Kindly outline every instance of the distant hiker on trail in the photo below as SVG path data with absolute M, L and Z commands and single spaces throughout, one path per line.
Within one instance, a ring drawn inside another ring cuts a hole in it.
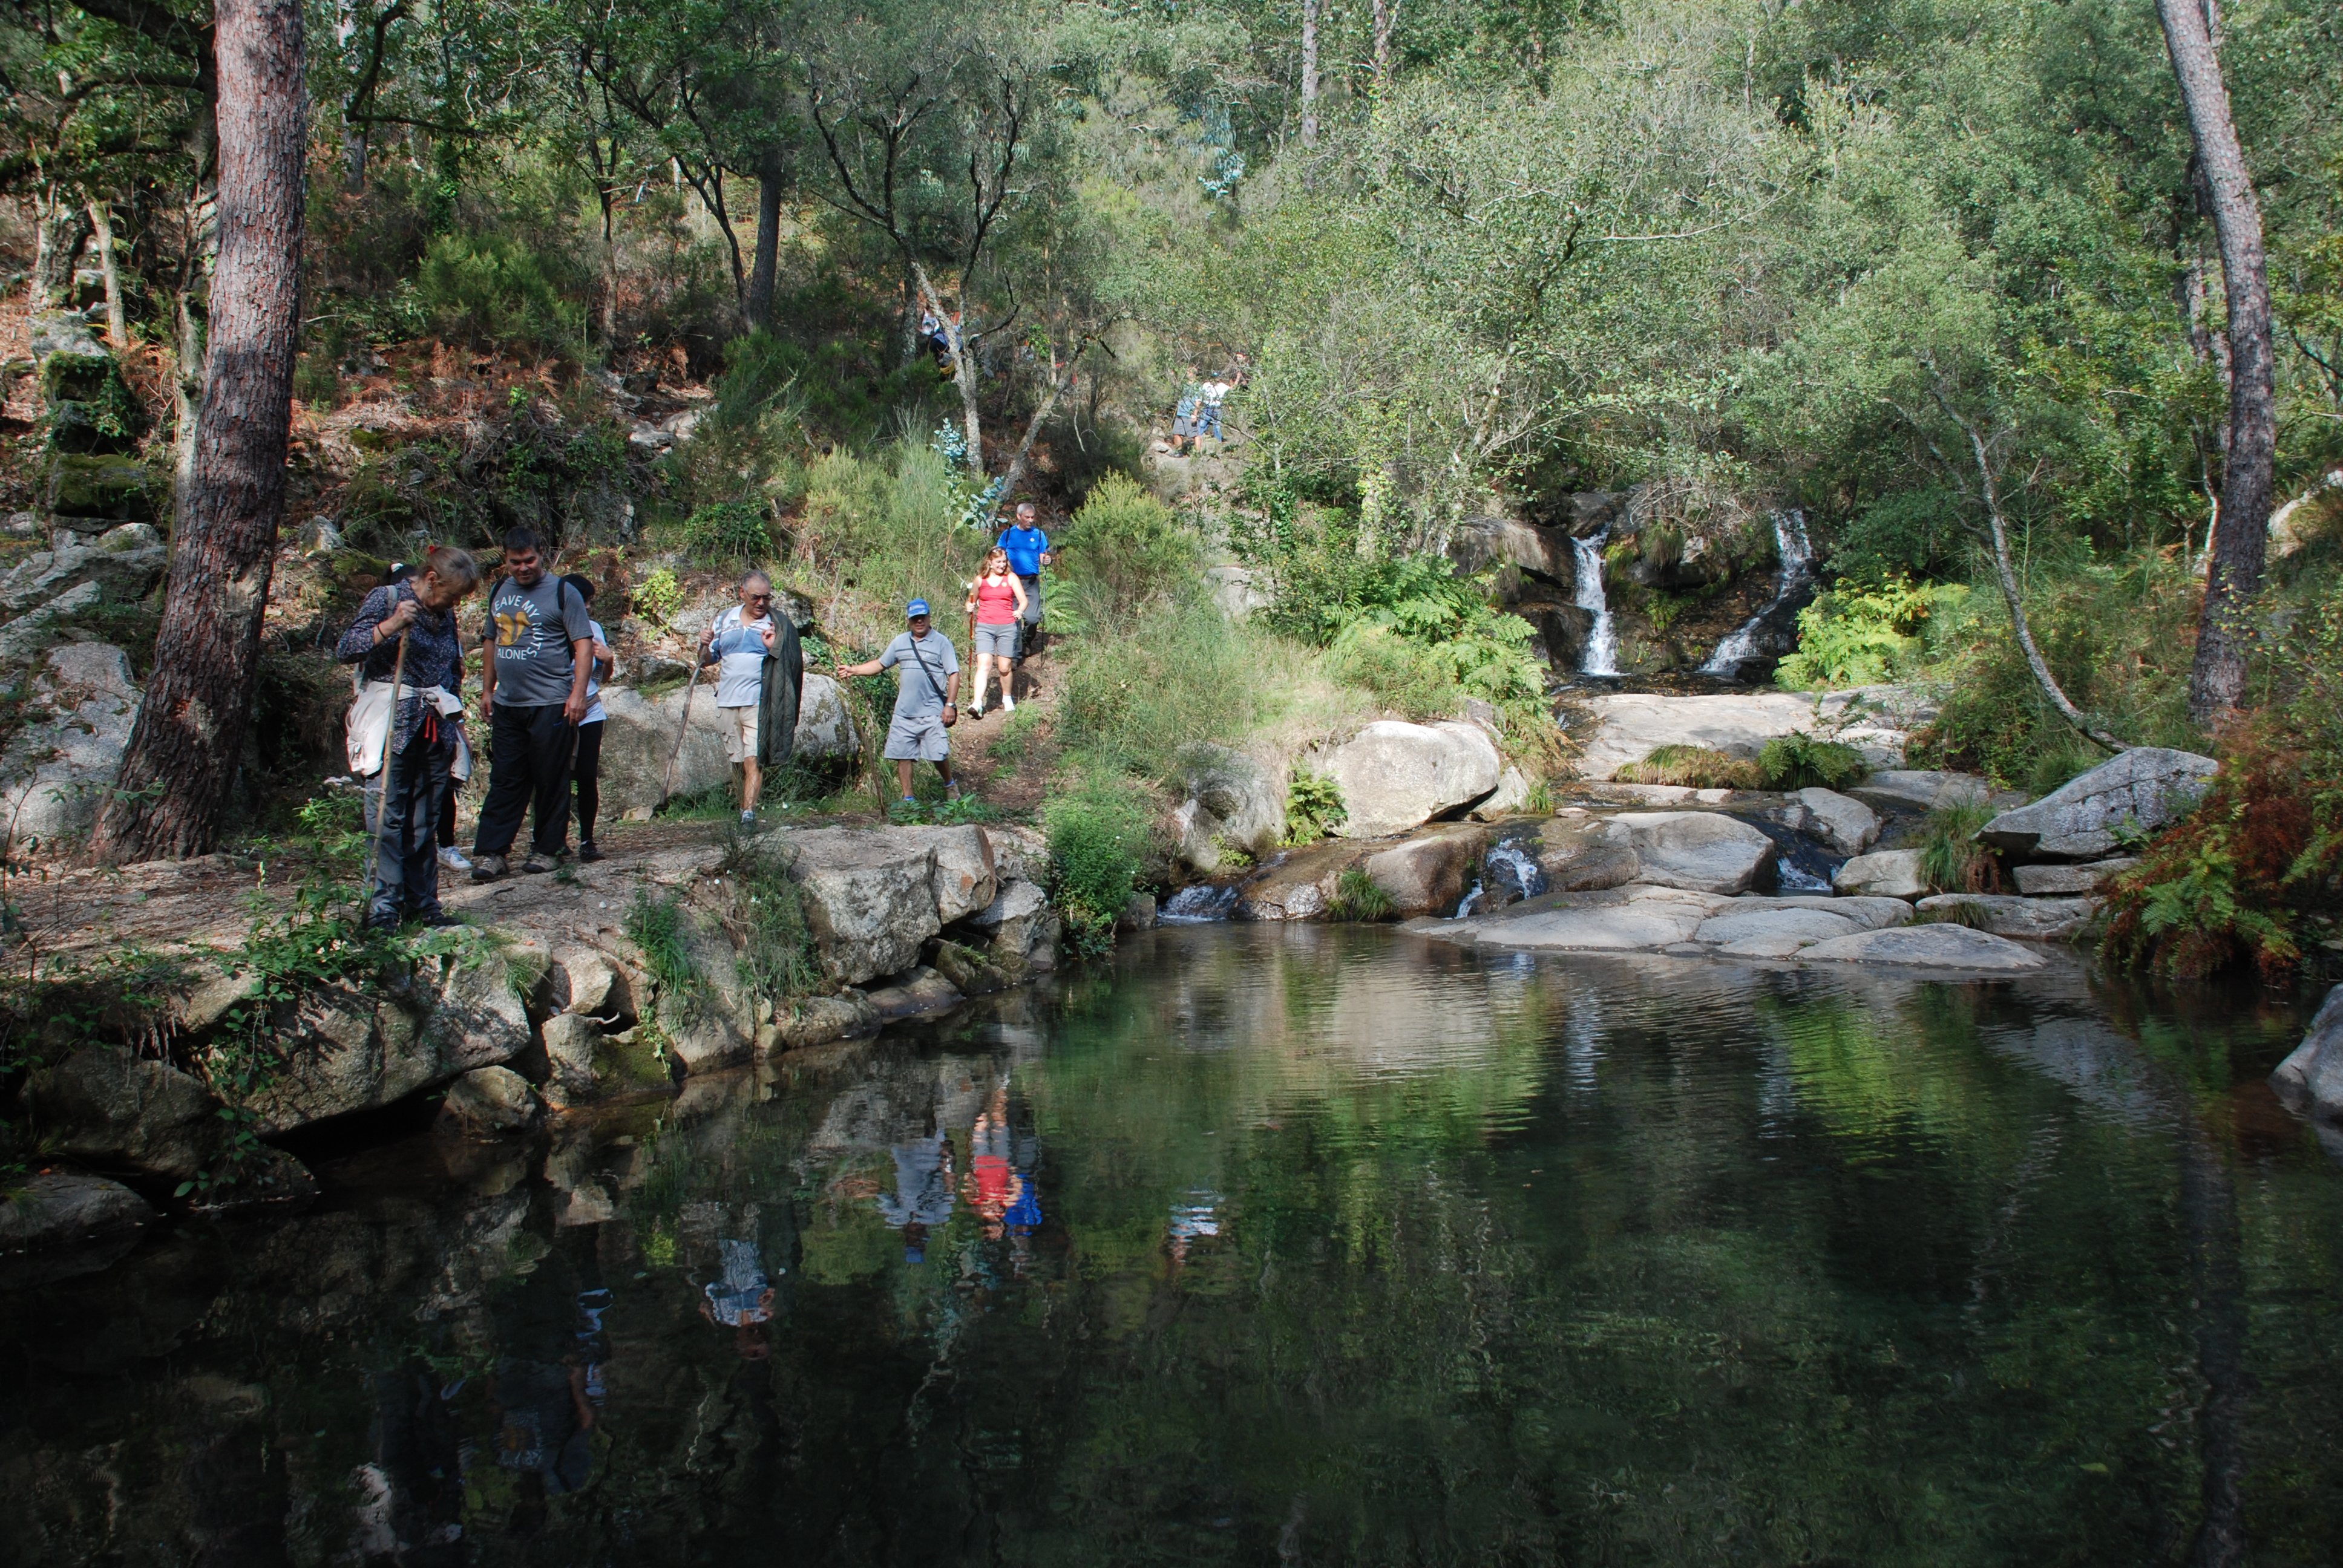
M 915 598 L 907 605 L 908 632 L 898 635 L 878 658 L 857 665 L 836 667 L 840 678 L 873 675 L 898 667 L 899 692 L 883 756 L 896 763 L 900 799 L 905 805 L 914 804 L 913 774 L 916 761 L 934 762 L 944 781 L 949 799 L 961 798 L 950 767 L 949 729 L 958 721 L 957 698 L 960 671 L 953 647 L 947 638 L 930 628 L 930 608 L 926 600 Z
M 1232 387 L 1231 382 L 1224 377 L 1204 384 L 1201 389 L 1196 431 L 1199 437 L 1208 437 L 1217 441 L 1222 440 L 1221 416 L 1223 403 Z
M 339 662 L 359 664 L 362 688 L 349 716 L 350 760 L 355 774 L 379 776 L 367 826 L 375 841 L 373 879 L 366 891 L 367 924 L 387 929 L 408 918 L 447 924 L 439 902 L 435 843 L 437 823 L 453 761 L 462 739 L 463 710 L 453 692 L 460 675 L 462 655 L 453 607 L 478 585 L 479 572 L 471 556 L 459 548 L 431 549 L 421 572 L 370 592 L 336 650 Z
M 1041 572 L 1044 566 L 1054 565 L 1055 558 L 1048 535 L 1036 526 L 1036 508 L 1031 501 L 1020 503 L 1016 509 L 1016 524 L 1000 536 L 996 545 L 1007 552 L 1011 568 L 1017 576 L 1025 595 L 1018 614 L 1021 635 L 1013 659 L 1018 664 L 1041 647 L 1044 609 Z
M 501 878 L 525 815 L 533 816 L 533 849 L 519 869 L 530 874 L 548 870 L 566 855 L 572 752 L 590 704 L 586 690 L 592 672 L 593 628 L 585 602 L 567 582 L 547 576 L 537 537 L 528 528 L 514 528 L 503 538 L 505 575 L 491 591 L 483 637 L 483 716 L 491 725 L 491 779 L 478 820 L 471 876 L 476 882 Z
M 1202 392 L 1192 367 L 1185 373 L 1187 377 L 1176 404 L 1172 436 L 1173 452 L 1184 455 L 1193 448 L 1198 429 L 1198 416 L 1202 401 Z
M 719 662 L 716 698 L 729 759 L 739 770 L 740 822 L 753 827 L 766 765 L 790 760 L 805 671 L 803 655 L 795 624 L 787 614 L 773 616 L 774 590 L 767 574 L 751 570 L 737 585 L 740 604 L 721 613 L 702 639 L 699 663 Z
M 1027 596 L 1021 582 L 1011 569 L 1008 550 L 997 545 L 989 551 L 979 577 L 971 583 L 966 608 L 974 618 L 975 682 L 971 718 L 982 719 L 989 672 L 998 668 L 1003 709 L 1012 713 L 1016 707 L 1012 689 L 1014 651 Z
M 572 769 L 579 838 L 578 860 L 587 864 L 604 859 L 593 835 L 598 809 L 598 756 L 608 715 L 598 697 L 602 682 L 615 675 L 616 658 L 598 622 L 589 621 L 592 639 L 591 666 L 587 691 L 590 706 L 577 732 L 578 736 Z M 570 574 L 562 578 L 590 608 L 596 590 L 591 578 L 582 574 Z

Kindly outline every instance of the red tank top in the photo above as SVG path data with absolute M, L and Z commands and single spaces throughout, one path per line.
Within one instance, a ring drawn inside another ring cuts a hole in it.
M 1011 624 L 1015 619 L 1014 594 L 1011 581 L 1004 578 L 1000 579 L 979 578 L 974 586 L 977 607 L 977 620 L 980 625 L 995 626 Z

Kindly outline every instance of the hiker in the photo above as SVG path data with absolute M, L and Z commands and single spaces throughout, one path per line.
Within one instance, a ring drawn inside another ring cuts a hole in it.
M 913 773 L 916 761 L 934 762 L 945 784 L 947 799 L 960 799 L 960 788 L 950 774 L 948 729 L 958 722 L 959 662 L 950 639 L 931 629 L 930 605 L 917 598 L 907 605 L 908 631 L 898 635 L 878 658 L 859 665 L 836 667 L 839 678 L 872 675 L 899 666 L 899 691 L 883 756 L 895 762 L 902 804 L 914 805 Z
M 1025 595 L 1019 609 L 1020 636 L 1012 662 L 1020 668 L 1027 655 L 1038 650 L 1042 639 L 1043 597 L 1041 577 L 1042 567 L 1054 564 L 1055 558 L 1048 535 L 1036 525 L 1036 507 L 1029 501 L 1017 505 L 1015 526 L 1004 530 L 995 543 L 1007 553 L 1011 570 L 1015 573 Z
M 361 690 L 349 717 L 351 764 L 355 774 L 379 774 L 367 828 L 375 839 L 373 878 L 365 892 L 367 925 L 391 929 L 408 918 L 437 925 L 450 923 L 440 905 L 434 839 L 448 774 L 462 737 L 463 709 L 453 691 L 461 671 L 461 651 L 453 608 L 478 584 L 478 568 L 468 552 L 444 547 L 431 549 L 420 572 L 371 591 L 337 648 L 338 661 L 360 665 Z
M 1025 588 L 1010 568 L 1008 550 L 997 545 L 989 551 L 978 578 L 971 582 L 966 609 L 972 616 L 975 681 L 971 718 L 982 719 L 989 672 L 997 667 L 1000 677 L 1003 709 L 1013 713 L 1016 707 L 1012 689 L 1015 647 L 1026 599 Z
M 533 817 L 532 849 L 519 868 L 525 873 L 543 873 L 566 856 L 570 769 L 579 725 L 589 709 L 587 689 L 592 671 L 593 630 L 585 602 L 566 581 L 548 576 L 535 533 L 515 528 L 502 540 L 505 575 L 491 591 L 483 632 L 483 717 L 490 725 L 491 779 L 478 819 L 471 875 L 478 883 L 500 878 L 525 816 Z
M 1221 422 L 1222 408 L 1227 396 L 1232 389 L 1232 384 L 1225 376 L 1204 384 L 1201 390 L 1196 432 L 1200 439 L 1208 437 L 1217 442 L 1222 439 Z
M 459 849 L 458 810 L 460 791 L 470 776 L 474 753 L 459 726 L 457 735 L 457 744 L 437 815 L 437 859 L 442 869 L 467 874 L 471 869 L 471 861 Z M 395 585 L 418 574 L 420 569 L 408 562 L 393 563 L 388 581 Z M 460 705 L 463 668 L 459 645 L 459 658 L 447 690 Z
M 739 771 L 740 823 L 753 828 L 766 766 L 789 761 L 805 672 L 802 650 L 795 625 L 786 612 L 777 618 L 770 613 L 775 595 L 769 576 L 752 569 L 737 585 L 739 604 L 719 616 L 700 642 L 699 663 L 719 662 L 716 698 L 729 759 Z
M 1187 378 L 1175 406 L 1175 414 L 1172 433 L 1173 452 L 1185 456 L 1193 447 L 1197 432 L 1197 415 L 1202 400 L 1202 393 L 1192 367 L 1184 371 Z
M 598 756 L 608 716 L 598 696 L 603 681 L 615 676 L 616 655 L 608 646 L 604 628 L 589 618 L 592 643 L 590 673 L 587 691 L 589 706 L 578 729 L 572 769 L 579 841 L 578 858 L 581 863 L 592 863 L 605 858 L 595 841 L 595 826 L 598 809 Z M 569 574 L 562 579 L 587 603 L 589 615 L 597 587 L 585 574 Z

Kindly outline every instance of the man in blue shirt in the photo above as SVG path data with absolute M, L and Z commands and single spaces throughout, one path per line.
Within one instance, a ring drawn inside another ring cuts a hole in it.
M 1036 507 L 1031 501 L 1018 504 L 1015 525 L 1001 533 L 997 544 L 1007 552 L 1011 570 L 1018 576 L 1026 594 L 1026 606 L 1021 620 L 1021 634 L 1014 662 L 1021 667 L 1025 656 L 1041 647 L 1043 609 L 1041 568 L 1055 562 L 1047 534 L 1036 526 Z

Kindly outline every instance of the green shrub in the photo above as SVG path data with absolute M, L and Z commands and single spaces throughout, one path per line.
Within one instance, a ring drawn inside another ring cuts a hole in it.
M 687 1023 L 697 1016 L 706 996 L 706 985 L 691 958 L 686 937 L 687 916 L 675 894 L 657 900 L 647 890 L 639 890 L 624 921 L 624 932 L 643 955 L 645 969 L 657 984 L 656 1013 L 659 1023 L 669 1025 Z
M 1851 746 L 1820 739 L 1800 731 L 1770 739 L 1761 750 L 1757 763 L 1767 789 L 1785 790 L 1815 787 L 1841 790 L 1860 780 L 1870 769 L 1860 753 Z
M 1292 775 L 1286 804 L 1287 827 L 1286 842 L 1298 846 L 1325 838 L 1348 817 L 1339 785 L 1332 779 L 1296 767 Z
M 1935 614 L 1958 608 L 1970 590 L 1960 585 L 1916 585 L 1898 575 L 1871 588 L 1845 584 L 1821 594 L 1798 614 L 1799 646 L 1776 669 L 1776 683 L 1791 689 L 1830 689 L 1885 682 L 1909 672 L 1924 652 L 1923 630 Z
M 774 547 L 767 507 L 760 501 L 727 501 L 703 506 L 667 531 L 668 541 L 689 560 L 705 565 L 760 561 L 770 555 Z
M 823 978 L 798 885 L 789 879 L 779 858 L 758 852 L 753 841 L 734 831 L 729 836 L 721 863 L 731 891 L 730 926 L 742 943 L 735 963 L 741 984 L 770 1005 L 780 1005 L 818 990 Z
M 1344 869 L 1338 877 L 1335 891 L 1328 905 L 1328 917 L 1336 921 L 1366 923 L 1388 920 L 1397 912 L 1393 899 L 1363 869 L 1354 866 Z
M 1108 610 L 1119 616 L 1180 590 L 1195 579 L 1198 568 L 1198 541 L 1166 506 L 1126 475 L 1108 474 L 1093 489 L 1052 546 L 1061 553 L 1062 571 L 1071 580 L 1097 587 Z
M 1678 745 L 1660 746 L 1642 760 L 1619 768 L 1613 777 L 1619 782 L 1683 786 L 1699 789 L 1760 789 L 1765 786 L 1759 763 L 1705 748 Z
M 631 597 L 633 612 L 653 627 L 666 627 L 683 601 L 683 590 L 672 568 L 663 565 L 649 573 L 643 583 L 633 590 Z
M 1920 853 L 1922 876 L 1937 891 L 1984 893 L 2001 890 L 1998 859 L 1976 839 L 1977 832 L 1997 813 L 1982 799 L 1941 805 L 1931 811 L 1925 822 Z
M 513 239 L 445 234 L 430 242 L 416 280 L 418 301 L 440 334 L 484 347 L 509 346 L 574 355 L 583 344 L 585 315 L 578 281 L 556 261 Z
M 1082 636 L 1061 689 L 1057 736 L 1062 745 L 1102 757 L 1128 770 L 1153 777 L 1164 776 L 1179 752 L 1195 740 L 1227 741 L 1240 739 L 1275 692 L 1266 689 L 1251 637 L 1231 625 L 1210 600 L 1195 597 L 1141 611 L 1110 631 L 1095 630 Z
M 1078 952 L 1094 956 L 1112 948 L 1115 923 L 1132 896 L 1144 868 L 1151 839 L 1148 798 L 1136 781 L 1101 767 L 1070 779 L 1045 808 L 1044 818 L 1050 849 L 1051 895 L 1062 920 L 1067 939 Z

